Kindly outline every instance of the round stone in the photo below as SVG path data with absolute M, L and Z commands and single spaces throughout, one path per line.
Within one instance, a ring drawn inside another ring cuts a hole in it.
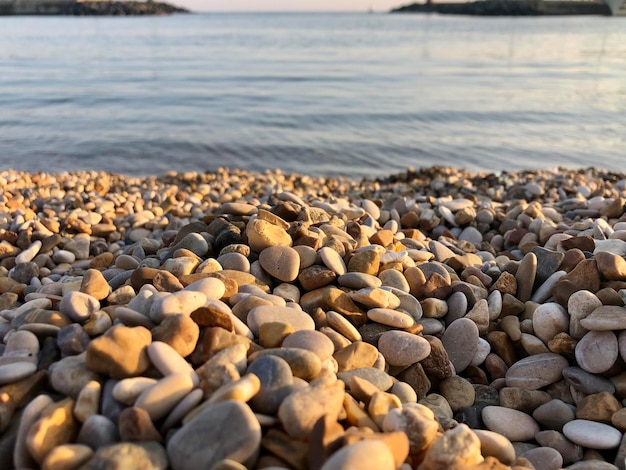
M 533 314 L 532 320 L 533 328 L 535 335 L 547 344 L 551 340 L 559 333 L 568 331 L 570 320 L 568 314 L 562 306 L 556 303 L 551 302 L 540 305 Z
M 270 246 L 262 251 L 259 256 L 259 262 L 262 268 L 271 276 L 284 282 L 292 282 L 297 278 L 300 268 L 300 256 L 296 250 L 288 246 Z
M 399 311 L 386 308 L 373 308 L 367 311 L 367 316 L 369 319 L 378 323 L 396 328 L 408 328 L 414 325 L 415 321 L 411 316 Z
M 616 362 L 619 352 L 618 343 L 618 339 L 612 331 L 590 331 L 578 342 L 575 348 L 575 355 L 578 365 L 584 370 L 590 373 L 600 374 L 608 370 Z
M 383 441 L 372 439 L 357 442 L 353 444 L 343 447 L 329 458 L 320 470 L 370 469 L 385 470 L 394 470 L 396 466 L 393 455 L 388 447 Z
M 388 363 L 393 366 L 407 366 L 425 359 L 430 354 L 431 350 L 430 344 L 427 340 L 420 336 L 403 331 L 396 330 L 392 330 L 383 333 L 380 337 L 378 343 L 378 349 Z
M 321 361 L 324 361 L 330 357 L 331 357 L 334 351 L 334 345 L 330 339 L 325 335 L 315 330 L 299 330 L 301 331 L 296 331 L 285 338 L 282 343 L 282 347 L 290 347 L 307 349 L 318 355 Z

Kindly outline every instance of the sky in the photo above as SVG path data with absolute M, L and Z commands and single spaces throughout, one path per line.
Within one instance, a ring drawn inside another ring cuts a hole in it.
M 413 2 L 412 0 L 165 0 L 171 3 L 188 8 L 194 11 L 212 11 L 216 12 L 223 11 L 252 11 L 257 12 L 268 11 L 350 11 L 365 12 L 371 7 L 374 11 L 385 12 L 394 7 Z

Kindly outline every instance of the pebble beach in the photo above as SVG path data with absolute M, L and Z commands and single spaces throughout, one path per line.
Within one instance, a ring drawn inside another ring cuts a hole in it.
M 535 469 L 626 470 L 626 174 L 592 169 L 569 169 L 482 173 L 446 167 L 427 167 L 369 180 L 228 169 L 138 177 L 91 171 L 55 173 L 0 171 L 0 468 L 60 470 L 88 469 L 461 470 Z

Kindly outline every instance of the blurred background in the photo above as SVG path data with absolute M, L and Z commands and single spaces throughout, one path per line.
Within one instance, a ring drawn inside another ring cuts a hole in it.
M 0 167 L 37 171 L 63 171 L 81 168 L 132 174 L 211 170 L 221 166 L 260 170 L 277 167 L 289 172 L 380 177 L 412 167 L 440 165 L 496 171 L 513 169 L 593 166 L 623 171 L 626 130 L 626 17 L 580 16 L 556 17 L 479 17 L 427 14 L 387 14 L 389 8 L 401 5 L 391 1 L 227 1 L 186 0 L 174 3 L 197 10 L 192 14 L 150 17 L 0 17 Z

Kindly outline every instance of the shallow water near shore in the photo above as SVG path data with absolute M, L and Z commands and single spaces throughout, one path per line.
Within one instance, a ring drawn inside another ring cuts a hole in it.
M 595 17 L 547 18 L 475 18 L 420 15 L 310 14 L 199 14 L 144 18 L 13 17 L 0 19 L 0 167 L 31 171 L 62 171 L 83 168 L 130 174 L 162 173 L 168 170 L 201 171 L 226 166 L 257 170 L 280 168 L 289 172 L 374 176 L 432 164 L 491 170 L 594 166 L 622 171 L 626 110 L 626 31 L 623 19 Z

